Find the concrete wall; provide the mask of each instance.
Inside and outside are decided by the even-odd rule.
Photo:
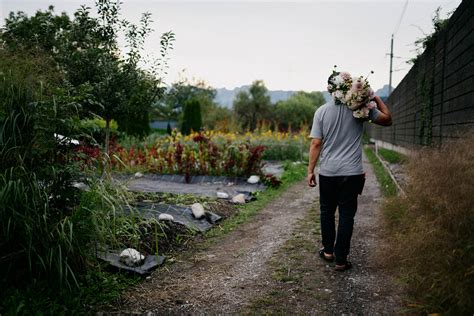
[[[463,132],[469,129],[474,130],[474,0],[463,0],[448,22],[447,26],[439,33],[434,42],[425,51],[390,96],[386,102],[392,112],[394,124],[390,127],[379,127],[371,124],[366,128],[370,138],[403,147],[409,148],[424,145],[430,145],[437,146],[451,139],[463,137]]]

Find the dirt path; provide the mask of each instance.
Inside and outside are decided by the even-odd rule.
[[[241,226],[205,250],[197,251],[188,258],[155,272],[151,279],[125,294],[120,308],[122,312],[195,313],[216,314],[246,312],[281,312],[313,314],[392,314],[399,308],[399,302],[393,282],[383,272],[375,262],[372,255],[380,247],[378,233],[380,226],[377,210],[380,191],[371,167],[364,161],[367,177],[364,193],[359,200],[359,211],[356,218],[351,259],[355,265],[352,270],[341,273],[337,273],[316,255],[319,244],[319,225],[318,220],[317,189],[309,189],[304,182],[297,183],[265,208],[248,223]]]

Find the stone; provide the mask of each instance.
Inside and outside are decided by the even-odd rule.
[[[173,221],[174,219],[174,217],[172,215],[164,213],[160,214],[158,218],[159,220],[168,221]]]
[[[256,184],[260,181],[260,177],[255,175],[253,175],[249,177],[247,181],[248,183],[252,184]]]
[[[237,194],[237,195],[233,197],[231,201],[234,203],[239,204],[245,204],[246,200],[245,202],[245,195],[243,194]]]
[[[222,199],[226,199],[229,198],[229,195],[225,192],[217,192],[217,197]]]
[[[120,253],[120,261],[124,263],[126,265],[131,267],[141,265],[141,264],[145,258],[146,257],[141,254],[135,249],[131,248],[127,248]]]
[[[136,172],[134,176],[135,178],[139,178],[143,177],[143,174],[140,172]]]
[[[82,182],[75,182],[71,185],[74,187],[83,191],[89,191],[90,189],[90,187],[86,184]]]
[[[192,212],[195,218],[198,219],[202,218],[205,214],[205,211],[203,205],[199,203],[194,203],[191,207]]]

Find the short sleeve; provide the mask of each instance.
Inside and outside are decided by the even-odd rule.
[[[309,137],[312,138],[314,138],[323,139],[322,126],[322,124],[320,116],[320,111],[317,110],[314,115],[312,127]]]
[[[377,122],[375,121],[379,118],[380,114],[380,111],[376,108],[374,108],[369,110],[369,115],[368,119],[372,122]]]

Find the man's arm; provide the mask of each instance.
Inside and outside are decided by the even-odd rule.
[[[379,114],[376,120],[372,122],[378,125],[387,126],[393,125],[392,124],[392,117],[390,112],[388,108],[385,104],[381,99],[380,97],[376,96],[373,98],[377,105],[378,111],[379,109]]]
[[[316,178],[314,172],[320,153],[322,145],[322,143],[321,139],[317,138],[313,138],[310,145],[309,158],[308,170],[307,181],[309,186],[311,187],[315,187],[317,183],[316,182]]]

